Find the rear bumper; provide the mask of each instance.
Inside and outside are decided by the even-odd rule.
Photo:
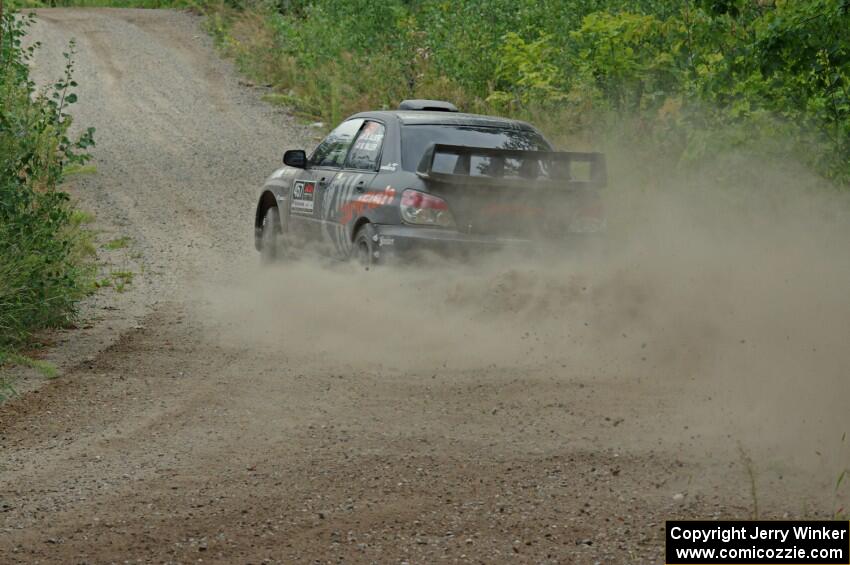
[[[528,255],[540,249],[554,246],[560,248],[571,247],[570,242],[578,244],[578,240],[588,240],[588,235],[572,235],[555,242],[543,242],[531,239],[511,238],[462,233],[455,230],[424,228],[402,225],[388,225],[372,224],[382,261],[407,260],[429,255],[454,258],[472,257],[496,251],[513,251]]]

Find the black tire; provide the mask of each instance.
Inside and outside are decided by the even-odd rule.
[[[354,260],[366,270],[378,265],[380,256],[378,244],[375,240],[375,229],[369,224],[365,224],[358,229],[354,237],[351,253],[352,260]]]
[[[264,264],[271,264],[280,259],[283,255],[280,218],[279,212],[277,207],[273,206],[266,210],[263,220],[261,235],[261,262]]]

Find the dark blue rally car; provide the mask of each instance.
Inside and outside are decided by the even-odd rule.
[[[367,266],[392,259],[414,256],[423,251],[444,254],[473,254],[491,249],[532,244],[542,240],[564,244],[582,234],[600,232],[606,227],[598,191],[606,182],[605,160],[600,153],[556,152],[539,131],[525,122],[496,117],[459,113],[451,103],[428,100],[403,101],[398,110],[362,112],[345,120],[318,145],[309,158],[303,150],[286,151],[282,166],[269,177],[261,191],[255,217],[256,247],[267,261],[286,256],[297,249],[308,248],[339,258],[355,258]]]

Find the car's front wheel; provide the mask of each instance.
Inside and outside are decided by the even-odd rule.
[[[273,206],[267,209],[263,218],[261,237],[261,260],[263,264],[271,264],[278,260],[283,254],[281,239],[280,215],[277,207]]]

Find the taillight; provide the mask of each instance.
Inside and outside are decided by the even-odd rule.
[[[446,201],[430,194],[408,189],[403,192],[400,204],[402,217],[404,221],[411,224],[428,225],[444,227],[453,227],[455,223]]]

